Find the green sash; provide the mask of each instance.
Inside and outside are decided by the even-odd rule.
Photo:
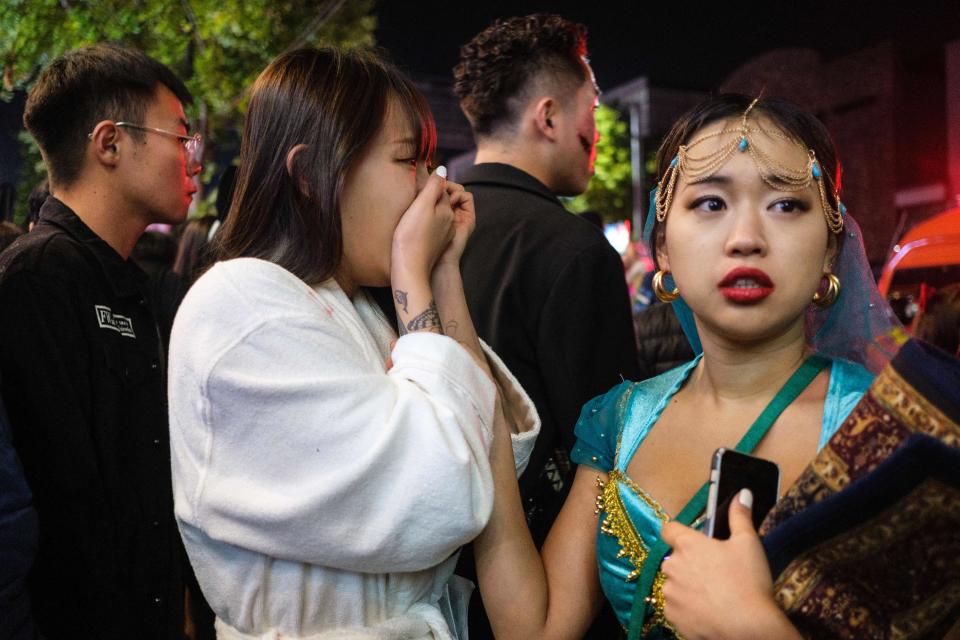
[[[736,451],[749,454],[753,451],[780,415],[809,385],[829,363],[829,359],[819,355],[813,355],[804,362],[777,393],[735,447]],[[653,606],[646,601],[651,592],[654,580],[664,557],[671,548],[659,538],[648,552],[639,576],[631,611],[628,640],[639,640],[642,627]],[[705,482],[673,520],[686,526],[690,525],[705,508],[709,489],[709,482]]]

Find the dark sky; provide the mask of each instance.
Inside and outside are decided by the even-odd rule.
[[[960,0],[879,2],[835,0],[744,2],[688,0],[631,1],[580,0],[576,2],[535,2],[491,0],[436,1],[379,0],[376,8],[379,24],[376,34],[378,44],[391,51],[395,60],[412,72],[448,77],[457,61],[459,47],[496,18],[545,11],[555,12],[588,25],[590,55],[600,86],[607,89],[644,74],[657,86],[708,90],[716,87],[730,72],[755,55],[771,49],[800,46],[814,48],[829,58],[890,38],[907,47],[960,38]]]

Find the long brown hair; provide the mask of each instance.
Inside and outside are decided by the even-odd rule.
[[[340,200],[347,172],[384,125],[389,100],[395,100],[413,124],[418,158],[427,162],[433,154],[436,140],[435,124],[426,102],[409,79],[394,66],[370,50],[300,49],[281,55],[270,63],[253,85],[241,147],[240,163],[234,197],[215,250],[218,258],[256,257],[278,264],[312,285],[333,276],[342,258],[342,234],[340,216]],[[292,176],[286,169],[287,152],[300,143],[307,147],[295,157]]]

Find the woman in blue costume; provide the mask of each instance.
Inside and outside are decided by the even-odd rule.
[[[627,381],[585,405],[576,429],[578,440],[572,456],[579,466],[571,493],[539,555],[527,535],[505,437],[496,448],[497,499],[491,523],[475,545],[483,600],[498,638],[580,638],[606,596],[631,637],[800,637],[773,601],[769,571],[749,515],[749,495],[731,504],[731,539],[714,541],[699,533],[706,476],[714,449],[736,447],[779,464],[782,487],[788,487],[842,423],[889,356],[875,339],[893,329],[892,315],[877,292],[865,258],[860,232],[840,201],[840,163],[824,125],[787,102],[728,95],[708,99],[676,123],[659,150],[659,182],[645,229],[659,268],[655,287],[661,300],[672,302],[698,357],[689,363],[640,384]],[[675,552],[661,565],[661,559],[672,546]]]

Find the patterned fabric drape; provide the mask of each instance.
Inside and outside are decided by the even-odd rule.
[[[909,341],[879,376],[846,421],[772,511],[760,529],[775,580],[775,598],[806,637],[874,639],[939,638],[960,619],[960,361],[922,342]]]

